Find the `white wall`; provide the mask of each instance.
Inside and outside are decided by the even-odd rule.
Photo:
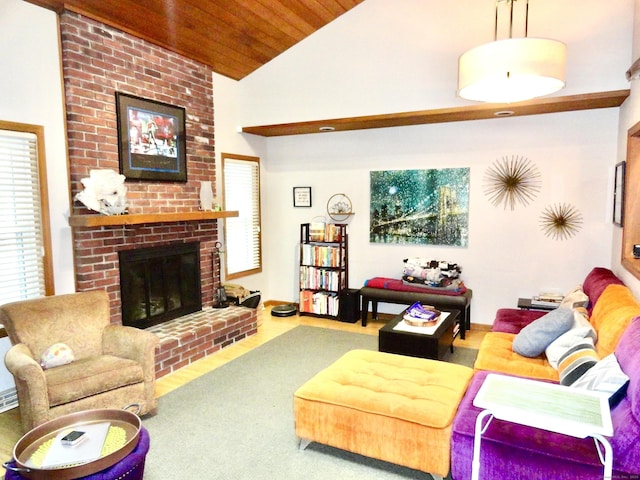
[[[222,153],[253,156],[261,159],[261,203],[264,212],[270,200],[264,195],[264,167],[266,159],[266,142],[263,138],[251,135],[240,135],[238,129],[240,124],[238,116],[238,97],[239,93],[238,82],[221,75],[213,73],[212,79],[214,104],[215,148],[217,168],[216,193],[222,199],[222,180],[221,157]],[[228,282],[237,283],[250,290],[260,290],[264,292],[267,282],[266,272],[268,268],[269,258],[263,252],[263,273],[252,275]],[[263,214],[263,237],[268,232],[269,223]],[[220,233],[224,232],[224,220],[219,220]],[[262,296],[262,301],[270,298]],[[223,255],[226,248],[223,244]],[[220,235],[221,242],[225,238]]]
[[[579,283],[593,266],[611,266],[613,226],[611,220],[612,167],[618,160],[618,109],[600,110],[481,121],[287,137],[266,138],[263,184],[264,253],[267,259],[266,298],[297,302],[297,248],[299,224],[324,214],[327,200],[333,193],[346,193],[352,200],[356,214],[350,221],[350,287],[360,287],[365,279],[375,276],[400,277],[403,257],[424,256],[461,263],[466,284],[473,289],[472,321],[491,324],[497,307],[515,306],[518,297],[551,289],[564,292]],[[493,39],[493,1],[463,0],[456,2],[398,0],[391,5],[384,0],[367,0],[238,83],[239,123],[244,126],[447,107],[468,103],[455,97],[458,54],[473,46]],[[452,167],[471,167],[470,230],[468,248],[384,245],[368,243],[370,170]],[[633,0],[602,2],[598,0],[538,0],[531,4],[530,36],[547,36],[564,41],[568,47],[567,86],[561,95],[629,88],[623,74],[629,65],[633,24]],[[523,155],[536,164],[542,175],[542,190],[534,203],[513,212],[491,206],[483,193],[483,174],[495,160],[512,155]],[[546,238],[539,227],[539,214],[548,205],[567,202],[577,206],[584,218],[582,229],[574,238],[562,241]],[[313,209],[292,208],[292,187],[313,186]],[[386,305],[381,311],[396,311],[401,307]],[[217,137],[216,146],[225,149]]]
[[[333,193],[345,193],[351,198],[356,214],[350,221],[350,286],[358,289],[367,278],[375,276],[399,278],[402,272],[402,258],[420,256],[456,262],[463,266],[463,278],[473,291],[472,318],[475,323],[491,323],[497,308],[515,306],[518,296],[529,296],[544,290],[567,291],[580,282],[593,266],[610,266],[612,232],[610,192],[611,177],[610,162],[616,156],[617,108],[598,111],[567,113],[542,116],[340,133],[269,139],[266,194],[275,210],[267,209],[270,232],[264,247],[276,269],[269,268],[269,298],[297,301],[297,248],[299,224],[326,214],[326,202]],[[471,168],[469,247],[465,248],[438,246],[369,244],[369,172],[373,170],[439,168],[443,167],[467,167]],[[526,208],[519,206],[513,211],[491,205],[483,192],[483,175],[495,160],[512,155],[525,156],[537,166],[542,176],[542,189],[536,200]],[[576,206],[583,215],[582,229],[574,238],[562,241],[546,238],[539,225],[540,212],[549,205],[565,202]],[[314,206],[310,209],[292,208],[291,188],[299,185],[312,186]],[[387,306],[382,311],[397,311],[401,307]]]
[[[55,287],[56,293],[74,292],[74,281],[71,230],[68,224],[69,206],[69,189],[63,104],[63,97],[57,17],[55,13],[19,0],[0,0],[0,63],[3,73],[0,77],[0,90],[3,94],[0,103],[0,118],[3,120],[44,126],[52,241]]]
[[[73,258],[72,254],[71,231],[68,225],[69,203],[68,175],[64,126],[63,98],[57,20],[55,13],[19,0],[0,0],[0,63],[3,72],[0,76],[0,89],[2,96],[0,103],[0,119],[10,121],[44,126],[47,167],[55,288],[56,294],[74,292]],[[13,386],[13,379],[4,366],[4,362],[0,362],[0,392]],[[10,345],[7,338],[0,340],[0,358],[3,358]]]

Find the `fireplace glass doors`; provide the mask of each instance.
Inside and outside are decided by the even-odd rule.
[[[199,242],[191,242],[147,248],[119,251],[122,316],[123,325],[146,328],[202,309],[201,292]]]

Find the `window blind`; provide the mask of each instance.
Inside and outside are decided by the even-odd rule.
[[[38,166],[37,135],[30,133],[0,130],[0,212],[0,267],[2,271],[0,278],[0,304],[41,296],[45,295],[45,276],[43,230]]]
[[[233,158],[223,155],[224,201],[226,210],[235,210],[239,211],[239,216],[227,218],[225,223],[226,277],[228,279],[256,273],[261,271],[261,229],[260,206],[260,169],[259,160],[253,157]]]

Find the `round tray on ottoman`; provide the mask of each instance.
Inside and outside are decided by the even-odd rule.
[[[33,480],[60,480],[81,479],[103,480],[115,478],[131,480],[141,479],[144,466],[144,458],[149,448],[148,434],[142,427],[140,419],[137,414],[127,411],[128,406],[123,409],[96,409],[80,411],[55,418],[37,426],[25,434],[14,446],[12,460],[3,464],[6,471],[5,480],[17,480],[25,478]],[[61,442],[60,438],[73,430],[86,431],[88,440],[79,446],[68,450]]]
[[[115,464],[105,469],[81,478],[83,480],[105,480],[109,479],[130,480],[142,480],[143,478],[146,456],[148,452],[150,444],[149,435],[145,427],[140,428],[138,444],[127,456]],[[21,480],[30,478],[26,472],[24,477],[19,472],[8,469],[4,477],[5,480]],[[6,463],[6,467],[17,469],[17,465],[14,459]],[[50,470],[49,474],[51,479],[56,479],[55,470]]]

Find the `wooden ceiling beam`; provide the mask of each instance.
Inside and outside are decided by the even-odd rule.
[[[631,93],[628,89],[613,91],[544,98],[510,104],[486,104],[408,112],[321,120],[258,126],[243,127],[242,132],[267,137],[275,136],[294,135],[393,127],[500,118],[615,107],[619,107]],[[508,114],[503,112],[513,112]]]

